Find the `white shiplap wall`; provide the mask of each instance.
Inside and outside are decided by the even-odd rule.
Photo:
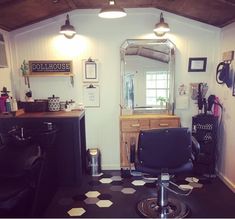
[[[152,31],[155,24],[159,19],[160,11],[156,9],[151,9],[127,9],[128,16],[124,18],[113,20],[108,20],[102,19],[97,17],[98,10],[77,10],[70,13],[70,23],[75,26],[78,34],[74,39],[69,40],[58,34],[60,27],[64,22],[65,18],[65,14],[31,26],[17,30],[11,33],[12,45],[14,49],[14,79],[17,90],[17,94],[22,100],[26,87],[22,79],[18,80],[19,72],[19,67],[23,60],[64,59],[73,59],[75,78],[75,83],[74,87],[71,86],[69,78],[56,77],[50,78],[34,78],[30,79],[34,98],[46,98],[54,94],[61,97],[61,100],[73,99],[77,102],[83,102],[82,88],[83,86],[81,60],[91,57],[99,60],[100,66],[99,72],[100,76],[100,108],[86,109],[86,121],[87,147],[100,147],[102,155],[102,165],[104,169],[110,169],[119,168],[119,146],[120,142],[119,137],[119,114],[120,92],[120,63],[119,50],[120,46],[126,39],[151,38],[156,38]],[[189,82],[207,82],[210,86],[218,51],[220,29],[174,15],[170,13],[164,12],[165,21],[169,23],[171,31],[166,37],[173,41],[177,47],[176,54],[176,88],[183,83],[189,87]],[[187,73],[188,57],[201,57],[199,56],[208,57],[207,71],[202,73]],[[197,112],[195,104],[190,100],[189,110],[177,110],[176,113],[181,116],[182,124],[191,127],[191,116]]]
[[[235,163],[234,159],[235,149],[235,137],[234,133],[235,127],[235,115],[234,111],[235,107],[235,98],[232,94],[232,88],[228,88],[225,84],[221,85],[214,83],[213,87],[214,91],[219,97],[224,109],[223,110],[223,115],[218,134],[218,158],[217,156],[218,164],[218,170],[220,175],[224,181],[228,184],[231,189],[235,192],[235,173],[234,169]],[[235,51],[235,37],[234,39],[235,31],[235,22],[227,26],[222,29],[221,40],[221,47],[219,55],[220,61],[222,61],[222,56],[223,52],[231,51],[231,50]],[[235,64],[233,60],[230,66],[231,71],[234,78],[235,72]],[[213,80],[215,81],[215,75]]]

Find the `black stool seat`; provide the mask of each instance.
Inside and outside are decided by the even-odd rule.
[[[6,145],[0,149],[0,179],[3,178],[8,179],[6,178],[11,178],[24,177],[27,173],[27,172],[32,170],[33,166],[34,166],[41,156],[41,148],[37,145],[24,146],[22,145]]]

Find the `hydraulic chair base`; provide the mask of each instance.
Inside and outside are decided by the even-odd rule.
[[[140,202],[139,202],[137,207],[142,216],[150,218],[184,218],[188,216],[189,212],[189,210],[187,206],[183,203],[176,199],[168,198],[169,187],[170,177],[168,173],[161,173],[160,177],[158,179],[158,193],[157,197],[153,197],[145,199]]]
[[[157,198],[153,197],[155,198],[150,198],[143,200],[140,202],[138,204],[137,208],[141,215],[148,218],[184,218],[188,216],[189,212],[189,210],[187,206],[181,202],[175,199],[168,199],[168,206],[164,207],[160,207],[158,204],[158,202]]]

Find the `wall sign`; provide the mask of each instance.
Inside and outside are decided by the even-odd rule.
[[[29,75],[68,75],[72,74],[72,61],[58,61],[54,60],[52,61],[29,61]]]

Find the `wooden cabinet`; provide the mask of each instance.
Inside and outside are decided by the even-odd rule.
[[[139,131],[142,130],[156,129],[160,128],[175,127],[179,127],[180,125],[180,118],[176,116],[168,115],[129,115],[127,116],[121,116],[120,119],[120,157],[121,165],[120,163],[121,168],[125,168],[129,167],[129,162],[128,162],[130,151],[130,145],[133,144],[137,145],[138,143],[138,139]]]

